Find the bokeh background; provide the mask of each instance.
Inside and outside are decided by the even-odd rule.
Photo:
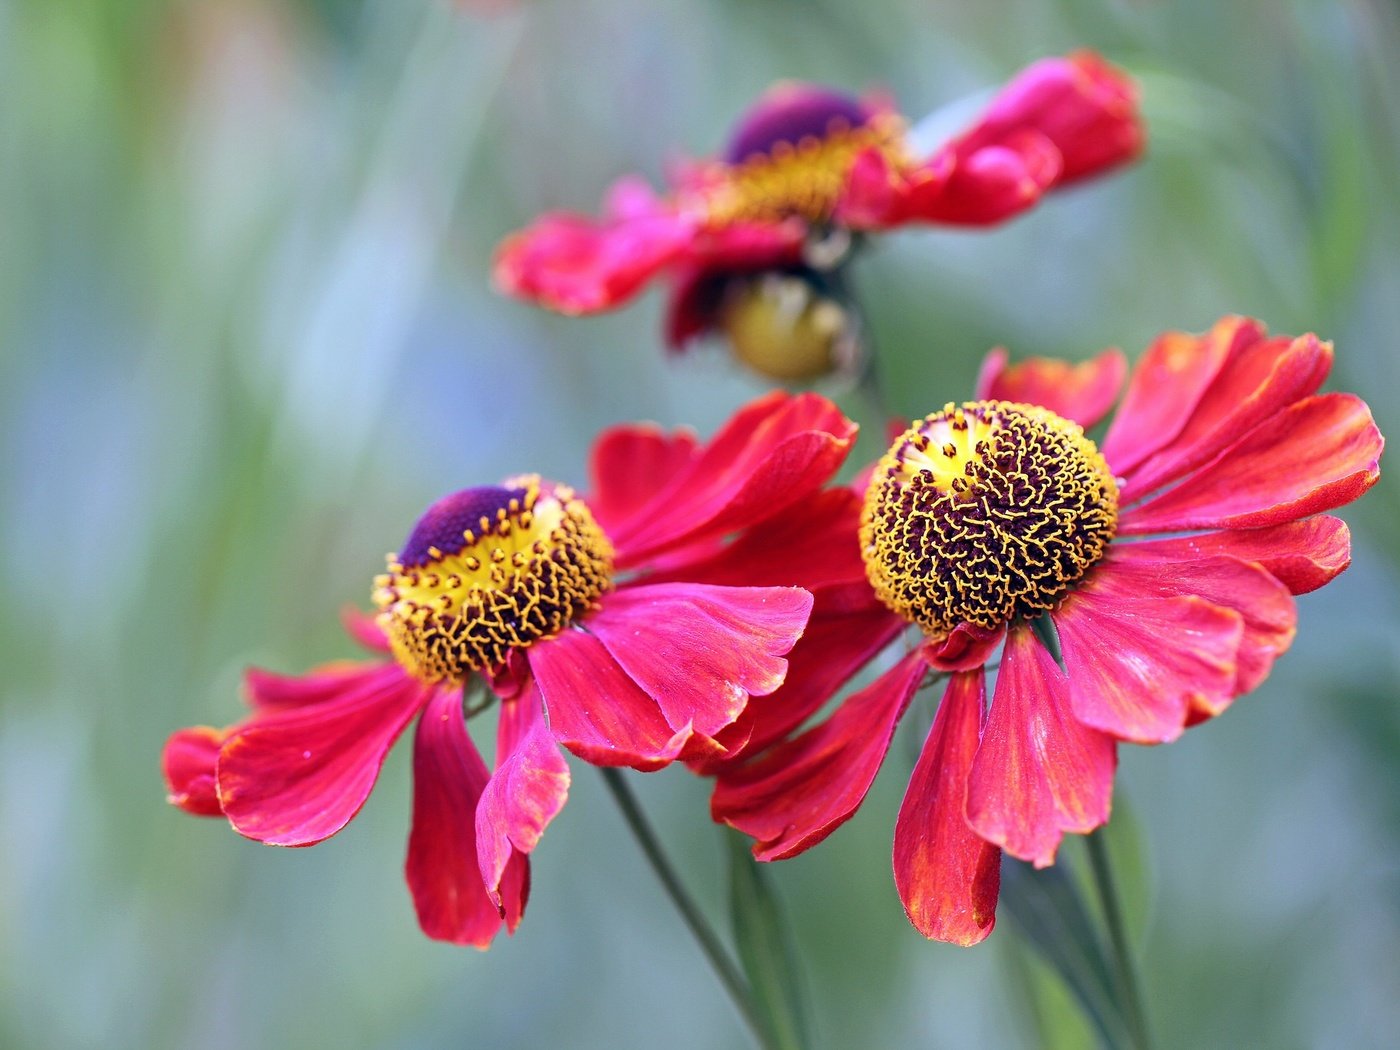
[[[587,435],[622,418],[693,424],[706,434],[762,382],[737,372],[721,347],[673,361],[659,351],[659,296],[597,320],[560,319],[493,295],[487,274],[493,243],[545,207],[592,208],[611,177],[634,169],[659,179],[666,156],[717,148],[731,117],[776,77],[891,89],[907,113],[963,112],[1035,57],[1093,45],[1141,77],[1152,145],[1131,172],[1075,190],[991,234],[909,232],[886,238],[856,275],[897,411],[920,414],[965,394],[987,347],[1082,357],[1113,344],[1136,356],[1159,329],[1202,329],[1228,311],[1336,339],[1335,387],[1361,391],[1390,435],[1400,434],[1400,66],[1400,9],[1386,0],[1019,0],[997,4],[911,0],[550,0],[453,5],[440,0],[0,0],[0,666],[0,1045],[7,1047],[737,1047],[745,1037],[718,986],[647,872],[593,771],[575,762],[573,798],[536,853],[533,901],[522,929],[484,954],[431,943],[418,933],[400,871],[409,809],[407,746],[400,746],[358,821],[311,851],[267,849],[165,806],[157,762],[162,739],[177,726],[237,718],[239,670],[251,662],[290,671],[352,653],[335,613],[367,598],[369,579],[431,498],[526,469],[582,483]],[[1113,842],[1124,858],[1151,1019],[1161,1047],[1362,1047],[1386,1045],[1400,1027],[1400,594],[1400,486],[1386,479],[1354,509],[1355,564],[1334,586],[1302,599],[1299,638],[1265,687],[1167,749],[1124,749]],[[892,824],[916,740],[898,746],[861,815],[818,850],[769,870],[794,923],[822,1048],[1087,1045],[1083,1022],[1009,922],[974,951],[927,943],[905,922],[888,872]],[[726,856],[700,781],[676,769],[635,784],[707,908],[722,922]]]

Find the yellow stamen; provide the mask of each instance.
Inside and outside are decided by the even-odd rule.
[[[785,141],[776,143],[769,152],[754,155],[735,165],[717,165],[717,180],[706,192],[705,212],[710,222],[718,226],[743,221],[777,221],[794,216],[816,223],[830,219],[840,199],[853,161],[864,149],[877,148],[898,167],[906,163],[902,120],[893,114],[882,114],[855,128],[841,118],[834,118],[826,136],[806,136],[795,145]]]

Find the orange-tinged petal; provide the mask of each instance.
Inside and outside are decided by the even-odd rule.
[[[870,685],[847,698],[830,718],[795,738],[780,745],[754,764],[721,770],[711,804],[712,816],[755,838],[754,854],[761,862],[791,857],[819,843],[856,813],[882,763],[899,720],[928,668],[916,651]]]
[[[990,399],[1039,405],[1088,429],[1096,424],[1108,413],[1117,397],[1127,373],[1126,359],[1119,349],[1109,349],[1089,361],[1078,363],[1048,358],[1032,358],[1009,366],[1007,350],[999,348],[990,352],[984,360],[977,382],[975,399]]]
[[[1241,530],[1226,530],[1122,545],[1119,550],[1157,554],[1172,561],[1186,561],[1218,555],[1227,555],[1260,565],[1296,595],[1312,591],[1328,583],[1348,567],[1351,557],[1349,528],[1341,519],[1325,515],[1265,528]]]
[[[1359,497],[1377,481],[1383,440],[1365,403],[1352,394],[1333,393],[1307,398],[1270,417],[1193,474],[1159,496],[1126,512],[1120,519],[1121,534],[1136,534],[1223,528],[1253,528],[1273,526],[1338,507]]]
[[[1118,574],[1116,565],[1105,564],[1092,582],[1071,595],[1054,614],[1067,673],[1072,710],[1078,721],[1122,740],[1140,743],[1158,743],[1173,740],[1183,732],[1193,703],[1223,708],[1236,694],[1237,658],[1245,631],[1240,613],[1191,594],[1156,595],[1130,573]],[[1236,561],[1237,576],[1245,576],[1252,568]],[[1273,582],[1260,570],[1255,570],[1268,584]]]
[[[985,696],[984,674],[980,670],[952,676],[911,776],[895,825],[893,864],[896,885],[910,922],[926,937],[967,946],[983,940],[993,929],[1000,877],[1001,851],[975,834],[965,817],[968,776],[978,747]]]
[[[1111,737],[1079,723],[1072,714],[1067,678],[1026,626],[1010,631],[996,683],[992,706],[969,778],[966,818],[980,837],[1041,868],[1052,864],[1064,832],[1088,832],[1108,820],[1117,752]]]
[[[162,751],[162,771],[167,787],[167,801],[187,813],[199,816],[222,816],[215,785],[215,770],[217,755],[229,730],[205,726],[196,726],[178,730],[168,738]]]
[[[1264,337],[1263,327],[1242,316],[1222,318],[1205,336],[1173,331],[1159,336],[1132,371],[1125,396],[1100,448],[1117,475],[1126,476],[1134,467],[1171,442],[1187,424],[1200,401],[1228,360],[1242,349]]]
[[[1262,339],[1242,349],[1210,386],[1180,433],[1170,443],[1132,471],[1121,493],[1122,503],[1130,503],[1203,464],[1254,427],[1291,404],[1315,393],[1330,371],[1333,356],[1331,345],[1309,335],[1294,339]]]

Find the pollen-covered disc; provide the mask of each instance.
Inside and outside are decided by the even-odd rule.
[[[898,438],[876,469],[862,510],[861,543],[868,576],[877,594],[888,607],[936,637],[965,622],[988,629],[1053,607],[1104,555],[1117,527],[1118,488],[1106,461],[1080,426],[1038,406],[998,401],[979,401],[946,407],[918,422]]]

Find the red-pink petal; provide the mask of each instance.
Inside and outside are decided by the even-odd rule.
[[[870,685],[846,699],[828,720],[778,747],[758,761],[737,769],[724,768],[718,778],[711,805],[713,817],[755,837],[754,856],[764,861],[788,858],[822,841],[849,818],[861,804],[882,763],[899,720],[928,668],[916,651]]]
[[[866,606],[873,597],[859,550],[858,531],[862,498],[849,488],[833,488],[810,494],[788,508],[785,512],[755,528],[748,529],[717,550],[684,559],[646,577],[647,581],[686,581],[731,586],[796,586],[825,593],[828,607],[845,600],[854,608]]]
[[[985,665],[1005,636],[1005,628],[1001,626],[990,629],[967,623],[960,623],[942,639],[928,641],[923,647],[926,660],[933,669],[943,672],[958,671],[972,671]]]
[[[671,728],[657,703],[632,680],[597,638],[579,629],[570,629],[551,639],[536,644],[529,651],[529,664],[545,701],[551,733],[564,747],[596,766],[630,766],[644,771],[661,768],[680,756],[694,732],[691,726]]]
[[[497,768],[485,788],[475,816],[477,859],[480,875],[495,906],[503,907],[512,932],[520,910],[510,908],[512,888],[518,888],[519,878],[512,875],[537,844],[545,828],[563,808],[571,781],[568,766],[543,719],[542,698],[534,687],[526,689],[516,700],[503,701],[498,731]]]
[[[1077,363],[1048,358],[1031,358],[1008,367],[1007,350],[999,348],[990,352],[984,360],[977,382],[976,398],[1001,400],[1039,405],[1086,428],[1092,427],[1104,417],[1111,408],[1126,377],[1126,360],[1120,350],[1111,349],[1088,361]]]
[[[860,152],[851,164],[837,209],[836,216],[841,223],[859,229],[880,228],[895,225],[905,220],[906,204],[913,188],[910,184],[911,179],[917,180],[926,196],[938,194],[952,167],[945,163],[938,169],[923,167],[907,172],[896,169],[882,151],[872,148]]]
[[[1309,335],[1295,339],[1262,339],[1242,349],[1217,376],[1174,441],[1134,469],[1119,497],[1122,503],[1132,502],[1203,464],[1254,427],[1291,404],[1315,393],[1329,372],[1333,357],[1331,345]]]
[[[1333,393],[1306,398],[1275,414],[1218,455],[1215,459],[1158,497],[1126,512],[1120,519],[1120,534],[1134,534],[1222,528],[1254,528],[1276,525],[1332,509],[1358,498],[1377,481],[1379,460],[1384,442],[1365,403],[1352,394]]]
[[[167,739],[162,752],[162,771],[167,787],[167,801],[186,812],[198,816],[222,816],[215,785],[215,769],[217,756],[228,731],[208,726],[196,726],[178,730]]]
[[[956,151],[954,164],[944,177],[944,159],[936,156],[929,168],[940,177],[925,183],[914,182],[902,207],[907,218],[948,224],[980,226],[999,223],[1033,206],[1061,175],[1061,157],[1051,141],[1034,129],[1021,129],[1007,135],[1002,141]]]
[[[872,595],[866,604],[855,608],[842,601],[826,605],[820,594],[804,634],[788,655],[789,672],[781,688],[758,701],[750,702],[734,725],[718,734],[717,741],[728,750],[700,768],[705,772],[715,772],[714,762],[728,763],[746,755],[754,755],[789,734],[809,718],[871,660],[908,626],[902,619],[890,613]]]
[[[348,685],[364,677],[367,672],[386,666],[383,662],[372,663],[341,661],[323,665],[304,675],[286,675],[253,667],[244,671],[244,689],[248,703],[257,710],[272,710],[304,707],[333,700],[344,693]]]
[[[1026,68],[996,97],[976,126],[944,149],[964,156],[1032,129],[1051,143],[1059,156],[1058,183],[1062,184],[1095,174],[1133,159],[1143,149],[1144,133],[1138,110],[1136,84],[1124,73],[1090,51],[1080,51],[1066,57],[1043,59]]]
[[[374,615],[364,613],[352,606],[347,606],[342,610],[341,617],[342,623],[349,635],[362,646],[376,652],[385,653],[390,652],[390,645],[387,636],[379,625],[377,619]]]
[[[1126,394],[1102,444],[1102,452],[1117,475],[1122,476],[1177,437],[1226,362],[1245,347],[1265,337],[1264,329],[1256,322],[1240,317],[1226,317],[1217,322],[1209,332],[1202,336],[1181,332],[1167,332],[1158,337],[1132,371]]]
[[[1060,174],[1060,156],[1051,142],[1033,129],[1022,129],[1008,135],[1004,142],[989,143],[966,152],[952,147],[937,154],[926,163],[901,170],[892,169],[887,160],[871,151],[856,158],[836,214],[841,221],[856,228],[883,228],[916,221],[957,225],[981,226],[998,223],[1034,205]]]
[[[1348,526],[1339,517],[1318,516],[1261,529],[1229,530],[1120,545],[1119,550],[1153,552],[1164,558],[1176,561],[1227,555],[1258,564],[1279,580],[1295,595],[1310,592],[1330,582],[1350,564],[1350,540]]]
[[[969,778],[967,817],[975,832],[1017,857],[1043,867],[1053,863],[1063,832],[1088,832],[1108,820],[1117,751],[1111,738],[1078,722],[1071,711],[1068,684],[1063,673],[1026,626],[1010,631],[995,687],[993,703]]]
[[[388,749],[427,700],[427,689],[394,665],[369,670],[347,679],[342,693],[321,703],[271,712],[235,732],[224,745],[217,763],[218,794],[225,814],[238,832],[267,844],[293,846],[314,844],[336,833],[351,820],[369,795]]]
[[[1180,549],[1153,543],[1116,545],[1111,561],[1114,585],[1127,594],[1198,597],[1219,607],[1237,611],[1243,619],[1243,633],[1235,660],[1236,672],[1233,690],[1220,698],[1205,690],[1193,705],[1217,715],[1236,696],[1252,690],[1267,676],[1274,662],[1291,644],[1296,630],[1296,607],[1288,588],[1261,566],[1235,558],[1184,555]],[[1159,636],[1159,645],[1177,644],[1185,638],[1180,632]]]
[[[1095,577],[1069,597],[1054,613],[1068,679],[1073,714],[1079,721],[1125,741],[1155,743],[1173,740],[1183,732],[1191,706],[1223,707],[1236,695],[1237,657],[1245,633],[1240,613],[1182,591],[1152,591],[1138,573],[1121,571],[1118,564],[1107,563],[1097,568]],[[1276,585],[1262,570],[1222,558],[1214,568],[1251,586],[1261,581]]]
[[[628,300],[663,269],[682,255],[698,233],[696,221],[658,200],[650,210],[631,202],[623,214],[598,220],[571,213],[551,213],[542,216],[528,227],[508,237],[498,248],[493,265],[493,281],[501,291],[565,313],[578,314],[607,310]]]
[[[926,937],[967,946],[981,942],[993,929],[1000,877],[1001,851],[974,833],[965,817],[968,778],[978,746],[985,699],[984,675],[981,670],[952,676],[913,771],[895,825],[893,863],[896,886],[911,923]]]
[[[776,391],[741,408],[702,450],[697,458],[628,519],[610,531],[620,566],[635,566],[665,550],[731,533],[772,516],[819,488],[834,473],[849,452],[857,428],[834,404],[815,394],[790,395]]]
[[[599,639],[631,678],[657,702],[671,727],[689,726],[710,737],[735,721],[752,696],[768,695],[781,685],[788,666],[784,657],[802,634],[812,608],[812,595],[793,587],[725,587],[683,583],[627,585],[607,596],[587,618],[587,630]]]
[[[605,430],[594,443],[590,456],[590,473],[592,489],[587,501],[599,524],[609,533],[623,523],[692,462],[698,454],[698,443],[694,434],[685,429],[668,432],[655,425],[634,424],[616,426]]]
[[[502,912],[488,894],[477,861],[476,813],[489,774],[466,729],[460,690],[441,689],[433,694],[417,728],[414,751],[413,812],[405,872],[422,932],[435,939],[482,949],[488,947],[502,925]],[[517,923],[523,905],[529,872],[522,856],[509,876]]]

